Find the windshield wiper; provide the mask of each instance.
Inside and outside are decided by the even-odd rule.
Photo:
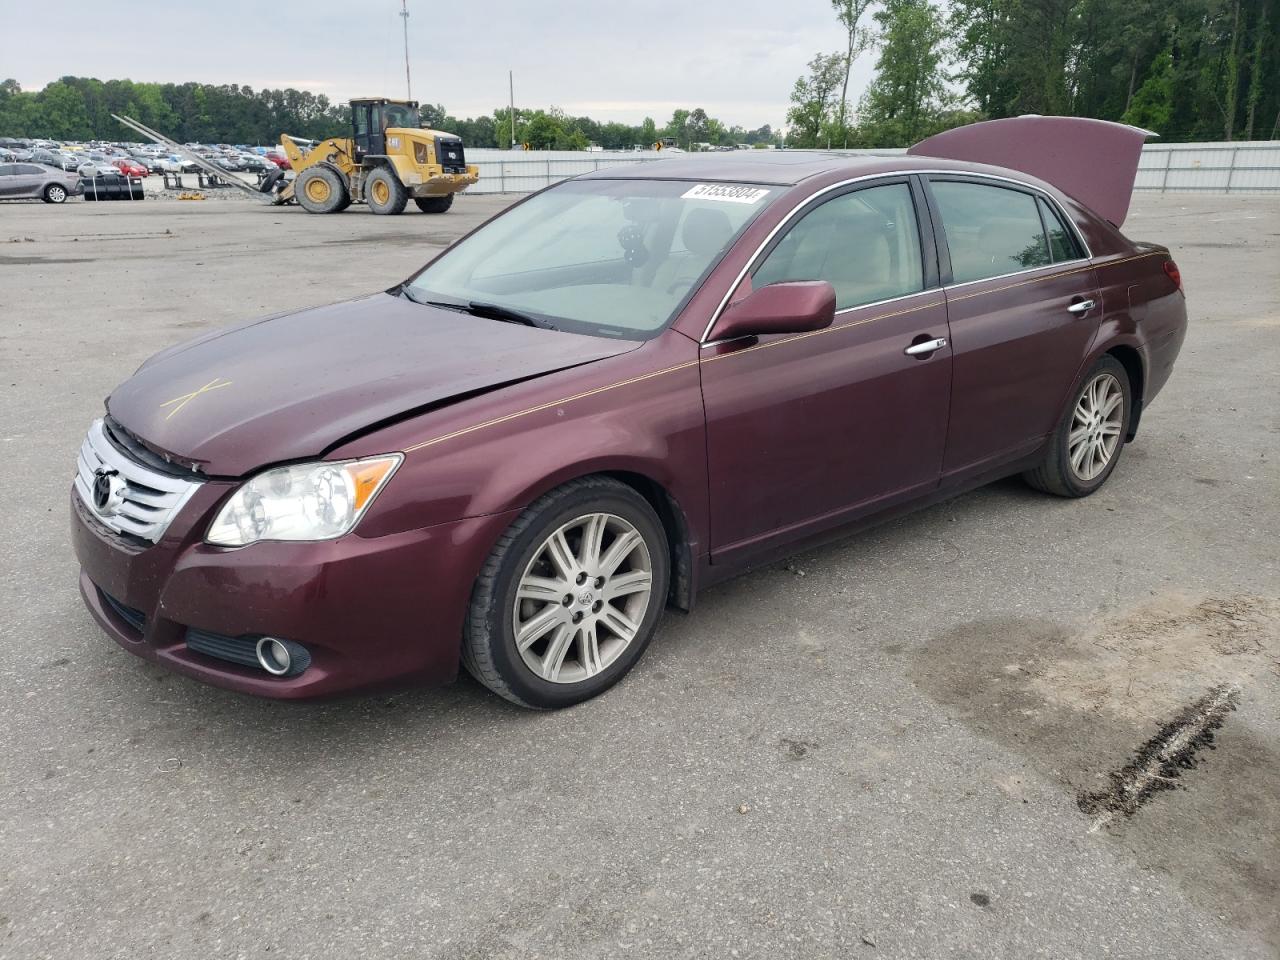
[[[536,328],[555,329],[551,324],[536,318],[531,315],[502,305],[479,301],[470,301],[467,305],[468,311],[473,315],[506,322],[516,323]]]
[[[518,310],[494,303],[479,301],[460,302],[456,301],[420,300],[409,292],[407,285],[400,290],[404,296],[416,303],[451,310],[498,321],[515,323],[535,328],[555,330],[558,329],[548,322]]]

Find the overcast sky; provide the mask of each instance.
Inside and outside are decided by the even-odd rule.
[[[634,123],[649,115],[662,124],[676,107],[701,107],[728,124],[782,126],[792,85],[814,53],[840,50],[845,36],[827,0],[636,0],[469,0],[460,4],[409,0],[409,39],[414,99],[443,103],[454,116],[479,115],[507,102],[507,70],[514,69],[516,103],[522,107],[559,106],[569,113]],[[25,89],[37,89],[63,75],[169,82],[239,83],[257,88],[294,86],[342,100],[355,96],[405,94],[400,0],[214,0],[143,5],[92,0],[60,0],[54,25],[42,15],[6,16],[0,35],[0,78],[15,77]],[[849,98],[855,102],[871,75],[870,54],[856,65]]]

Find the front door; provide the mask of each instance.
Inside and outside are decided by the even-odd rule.
[[[947,177],[931,177],[930,184],[935,210],[940,216],[939,240],[945,273],[948,254],[952,282],[946,288],[954,367],[950,424],[944,475],[979,473],[1034,451],[1055,428],[1074,380],[1095,339],[1103,304],[1093,269],[1075,232],[1041,194],[1009,185]]]
[[[945,302],[938,285],[932,235],[920,227],[925,194],[909,177],[851,187],[818,200],[779,235],[748,276],[752,288],[783,281],[828,280],[837,292],[837,316],[831,328],[805,334],[737,339],[703,346],[701,370],[706,416],[713,562],[762,545],[774,537],[785,538],[822,528],[938,485],[946,434],[951,375]]]

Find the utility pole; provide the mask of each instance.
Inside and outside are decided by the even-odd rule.
[[[409,57],[408,34],[408,23],[409,13],[407,9],[407,0],[402,0],[402,10],[400,14],[403,20],[406,82],[407,99],[412,100]]]
[[[509,70],[510,119],[511,127],[510,145],[513,151],[516,144],[516,123],[514,103],[513,71]]]

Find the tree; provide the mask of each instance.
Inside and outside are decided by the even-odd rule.
[[[688,139],[686,146],[691,148],[694,142],[706,142],[708,138],[708,125],[710,119],[704,109],[699,107],[689,113],[685,126],[685,132]]]
[[[848,147],[848,129],[846,112],[848,85],[853,62],[872,42],[868,31],[859,27],[859,22],[871,4],[871,0],[830,0],[839,20],[846,30],[847,42],[844,58],[843,75],[837,124],[841,135],[842,146]]]
[[[683,109],[677,109],[673,111],[672,119],[664,129],[662,135],[676,140],[677,145],[688,146],[687,133],[687,123],[691,111]]]
[[[827,55],[819,53],[808,63],[809,73],[797,79],[791,94],[791,105],[786,118],[790,127],[788,142],[796,147],[815,147],[821,145],[821,139],[826,135],[826,146],[830,147],[830,128],[834,95],[842,80],[844,57],[839,53]]]
[[[928,0],[884,0],[884,7],[873,16],[882,27],[880,55],[876,64],[877,73],[864,98],[862,110],[863,135],[875,146],[905,146],[938,131],[942,112],[952,105],[954,98],[948,90],[943,47],[947,32],[943,14]]]
[[[1133,96],[1129,107],[1122,116],[1123,122],[1154,131],[1158,133],[1167,130],[1174,108],[1174,72],[1171,52],[1167,49],[1158,55],[1147,78]]]
[[[445,123],[447,116],[447,112],[442,104],[428,104],[420,104],[420,115],[422,126],[431,129],[447,129]]]

